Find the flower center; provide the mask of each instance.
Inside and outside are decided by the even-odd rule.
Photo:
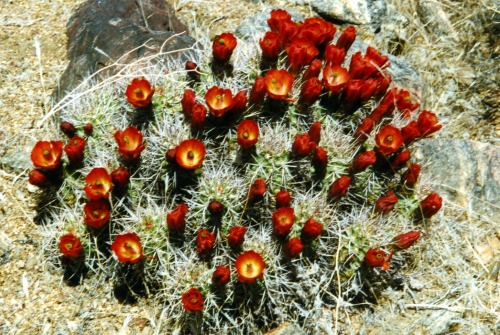
[[[225,43],[224,39],[219,39],[218,43],[221,45],[225,45]]]
[[[73,249],[73,244],[69,243],[66,243],[65,246],[67,250],[69,250]]]
[[[195,153],[194,155],[193,151],[189,151],[187,155],[189,157],[187,158],[193,159],[195,157]]]
[[[254,267],[252,263],[247,263],[246,266],[246,271],[248,275],[252,275],[254,271]]]
[[[129,137],[128,136],[124,136],[124,141],[128,143],[129,141]]]
[[[50,152],[48,151],[50,150],[44,150],[43,153],[44,156],[48,156]]]
[[[246,139],[250,136],[249,135],[248,131],[244,131],[242,135],[244,139]]]
[[[98,215],[99,217],[99,211],[95,210],[92,212],[93,216],[97,217]]]
[[[381,259],[383,257],[382,254],[378,253],[377,255],[376,253],[376,258]]]
[[[387,141],[392,142],[393,138],[392,136],[388,136],[386,137]]]
[[[101,186],[102,184],[103,183],[99,180],[97,181],[96,181],[95,185],[97,186]]]
[[[339,73],[337,72],[332,72],[332,76],[334,77],[338,77],[339,75]]]

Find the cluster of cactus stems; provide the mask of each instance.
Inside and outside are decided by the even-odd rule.
[[[40,187],[40,200],[47,204],[42,220],[49,237],[47,247],[49,256],[62,262],[67,280],[82,280],[89,270],[112,280],[122,298],[133,298],[143,294],[156,300],[161,309],[160,322],[169,329],[185,332],[244,333],[258,332],[290,320],[314,333],[321,332],[318,321],[324,310],[352,301],[373,299],[375,283],[389,283],[392,275],[406,262],[409,253],[404,252],[420,238],[423,224],[439,210],[443,202],[435,192],[418,198],[415,191],[421,167],[411,161],[411,144],[441,128],[434,113],[419,110],[408,91],[392,86],[388,58],[371,47],[345,58],[357,34],[352,26],[337,34],[334,25],[318,17],[295,23],[287,11],[276,9],[268,19],[270,30],[260,37],[260,48],[227,32],[212,39],[212,53],[198,50],[190,61],[171,60],[164,68],[156,64],[126,76],[100,91],[81,96],[62,111],[60,128],[70,141],[38,141],[30,154],[35,168],[29,175],[29,182]]]

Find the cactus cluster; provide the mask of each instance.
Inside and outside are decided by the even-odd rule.
[[[406,250],[420,238],[423,224],[441,208],[441,199],[437,194],[415,195],[421,167],[410,160],[412,143],[440,129],[436,116],[431,111],[420,111],[406,90],[392,86],[388,59],[372,47],[345,58],[357,34],[353,26],[336,35],[334,25],[317,17],[295,23],[285,10],[273,10],[268,21],[270,29],[257,44],[241,40],[226,32],[209,41],[201,41],[203,48],[191,50],[189,62],[163,55],[130,65],[110,79],[84,87],[80,93],[71,95],[60,111],[61,129],[69,141],[40,141],[34,145],[31,158],[35,168],[29,175],[29,182],[40,187],[41,217],[46,234],[47,256],[65,269],[66,280],[79,281],[91,274],[112,280],[120,299],[131,299],[142,295],[157,302],[159,323],[173,333],[249,334],[264,331],[287,321],[295,322],[309,333],[321,333],[324,326],[318,321],[326,310],[362,300],[372,301],[410,256]]]

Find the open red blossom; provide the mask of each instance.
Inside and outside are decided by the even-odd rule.
[[[263,277],[264,271],[266,265],[261,255],[253,250],[245,252],[238,256],[235,262],[235,267],[238,274],[238,280],[243,283],[253,284],[256,280]]]
[[[393,190],[391,190],[387,192],[387,194],[382,196],[376,201],[375,206],[375,211],[380,212],[384,212],[384,213],[392,211],[394,209],[395,205],[398,201],[398,199],[396,195]]]
[[[247,228],[243,226],[235,226],[230,229],[228,236],[228,242],[230,246],[230,247],[235,248],[239,247],[243,244],[244,240],[244,237],[247,230]]]
[[[421,136],[420,130],[419,130],[417,121],[410,121],[406,126],[401,129],[401,131],[405,145],[409,145],[412,142],[417,138]]]
[[[112,181],[114,186],[119,189],[123,189],[124,188],[128,185],[130,177],[130,173],[123,167],[118,167],[118,168],[114,170],[111,174]]]
[[[262,50],[262,54],[265,59],[272,61],[277,59],[279,54],[281,50],[281,42],[279,33],[277,32],[267,31],[264,36],[259,42],[260,46]]]
[[[102,198],[107,199],[112,189],[112,178],[108,173],[105,168],[96,167],[98,168],[93,168],[85,178],[85,185],[84,190],[88,198],[92,200],[98,200]]]
[[[295,220],[294,208],[284,207],[279,208],[273,213],[272,218],[274,232],[277,236],[282,237],[286,236],[291,230]]]
[[[401,183],[408,187],[413,188],[417,181],[421,170],[421,166],[416,163],[414,163],[410,165],[410,167],[402,174],[401,179]]]
[[[374,122],[371,118],[368,117],[363,119],[361,124],[360,125],[356,130],[353,136],[353,137],[359,141],[364,141],[367,139],[373,128]]]
[[[196,99],[195,92],[192,90],[188,89],[184,91],[183,96],[181,100],[181,104],[183,113],[188,119],[192,117],[193,108],[196,103]]]
[[[410,113],[416,109],[420,106],[419,103],[412,103],[411,97],[409,92],[403,89],[401,89],[398,93],[396,99],[396,103],[398,110],[402,113],[404,117],[410,117]]]
[[[325,50],[324,57],[326,64],[333,66],[340,66],[344,60],[346,55],[346,52],[344,48],[333,45],[328,45]]]
[[[293,258],[294,258],[300,255],[304,248],[304,246],[300,238],[298,237],[294,237],[287,242],[284,248],[284,252],[288,257]]]
[[[302,87],[299,98],[299,102],[305,105],[310,105],[314,103],[319,97],[322,91],[323,87],[321,81],[316,77],[312,77],[305,81]]]
[[[251,120],[243,120],[237,128],[237,143],[243,148],[247,149],[253,147],[257,143],[259,134],[259,129],[258,125],[255,121]]]
[[[64,145],[62,141],[38,141],[33,148],[31,154],[31,160],[34,166],[37,168],[47,171],[56,169],[60,166],[63,148]]]
[[[256,179],[250,187],[249,193],[248,196],[249,201],[254,202],[262,200],[264,195],[266,191],[266,184],[264,180],[265,179],[258,178],[260,179]]]
[[[302,78],[304,82],[313,77],[317,77],[320,75],[323,64],[321,60],[319,59],[314,59],[310,64],[308,68],[304,71]]]
[[[100,200],[92,200],[85,204],[84,209],[84,223],[94,228],[99,229],[103,228],[108,222],[110,218],[110,211],[109,206],[106,201]]]
[[[155,91],[154,87],[152,87],[149,81],[144,78],[134,78],[131,83],[127,86],[125,94],[128,102],[133,106],[139,108],[143,108],[149,106],[151,103],[152,98]]]
[[[199,312],[203,311],[204,307],[204,302],[202,293],[196,288],[191,288],[182,295],[181,300],[184,310],[190,312]]]
[[[50,183],[50,181],[47,175],[41,170],[35,169],[30,172],[28,176],[28,182],[33,185],[40,187],[44,187]]]
[[[423,110],[420,114],[417,121],[418,125],[418,128],[420,132],[422,137],[428,136],[433,133],[441,129],[442,125],[437,122],[439,122],[435,114],[427,110]]]
[[[80,239],[73,234],[69,233],[64,235],[60,237],[59,244],[59,249],[62,255],[66,256],[66,257],[75,259],[82,257],[84,251]]]
[[[197,245],[197,249],[196,252],[199,253],[206,253],[211,252],[215,244],[215,234],[210,232],[208,229],[200,229],[198,232],[196,241]]]
[[[355,173],[361,172],[365,170],[370,166],[376,163],[377,157],[376,159],[376,154],[374,150],[370,150],[365,152],[364,152],[356,156],[353,160],[351,168],[352,172]]]
[[[228,266],[223,265],[219,265],[221,266],[217,266],[212,276],[212,281],[213,285],[218,286],[222,286],[226,285],[229,281],[230,279],[231,271]]]
[[[311,241],[315,239],[321,235],[323,229],[323,225],[319,223],[315,220],[313,218],[309,218],[305,223],[301,231],[301,238],[305,241]]]
[[[132,161],[138,158],[143,150],[145,149],[145,145],[143,143],[143,133],[133,126],[131,126],[122,131],[117,130],[114,134],[115,139],[118,145],[118,152],[127,160]]]
[[[70,141],[64,148],[64,150],[70,162],[77,165],[82,163],[84,158],[85,141],[86,140],[78,136],[73,136]]]
[[[303,134],[299,134],[295,135],[295,139],[292,145],[292,154],[296,157],[300,158],[305,157],[312,153],[316,147],[316,142],[312,141],[310,135],[305,133],[301,133]]]
[[[237,45],[237,40],[232,33],[223,33],[223,34],[216,36],[213,41],[212,49],[212,53],[215,61],[222,63],[226,63],[230,58],[233,52]]]
[[[436,214],[440,209],[442,206],[442,199],[439,195],[435,193],[430,193],[425,199],[421,201],[420,205],[420,209],[423,217],[425,218],[429,218]]]
[[[290,207],[291,200],[291,196],[289,192],[285,190],[282,190],[278,192],[275,197],[276,203],[276,208],[286,207]]]
[[[270,69],[266,74],[264,78],[265,85],[268,96],[273,99],[278,100],[287,100],[287,97],[292,88],[294,78],[288,71],[284,70]]]
[[[365,55],[370,61],[372,63],[381,69],[388,67],[391,63],[388,63],[388,56],[384,56],[376,49],[368,45]]]
[[[386,125],[380,129],[375,138],[376,143],[380,152],[381,153],[386,156],[395,152],[400,148],[403,143],[403,137],[399,129],[391,125]]]
[[[397,88],[395,87],[390,90],[386,92],[379,105],[373,110],[369,116],[372,119],[376,122],[379,122],[384,116],[388,115],[394,111],[396,104],[395,106],[397,92]]]
[[[354,26],[350,26],[344,29],[344,30],[339,37],[336,43],[336,46],[342,48],[347,52],[350,48],[354,41],[356,37],[356,29]]]
[[[349,69],[349,74],[351,79],[360,79],[364,80],[369,78],[377,72],[377,68],[370,60],[367,56],[363,56],[361,52],[357,52],[352,55],[350,64]]]
[[[390,245],[392,249],[399,250],[404,250],[409,248],[410,247],[420,238],[421,234],[419,231],[410,231],[403,234],[396,236],[392,241]]]
[[[327,89],[334,94],[338,94],[343,91],[346,85],[349,80],[349,75],[348,71],[344,68],[337,66],[326,65],[323,70],[323,83],[326,89]]]
[[[116,236],[111,246],[111,248],[117,257],[119,262],[133,264],[137,263],[144,258],[142,246],[140,242],[139,236],[134,233],[127,233]]]
[[[60,123],[60,129],[64,134],[70,138],[71,138],[76,135],[76,130],[75,126],[71,123],[67,121],[64,121]]]
[[[205,100],[208,106],[210,114],[214,117],[218,118],[223,116],[230,110],[234,107],[234,101],[232,93],[230,89],[226,89],[213,86],[207,91],[205,96]]]
[[[258,104],[262,104],[264,101],[266,93],[266,86],[264,77],[257,77],[254,83],[250,92],[250,95],[249,100],[251,103]]]
[[[313,44],[319,47],[323,47],[332,41],[336,30],[335,26],[331,23],[321,18],[316,17],[305,19],[300,25],[295,38],[307,40]]]
[[[194,139],[189,139],[181,142],[176,148],[176,153],[175,155],[177,164],[181,167],[187,170],[194,170],[198,168],[202,165],[206,152],[205,145],[200,140]]]
[[[290,68],[290,72],[294,73],[298,72],[303,66],[310,64],[315,57],[318,56],[319,52],[315,45],[305,39],[299,39],[295,38],[291,43],[287,45],[285,49],[287,54],[287,64]]]
[[[330,199],[334,201],[336,201],[343,197],[347,194],[348,189],[350,185],[351,179],[349,176],[342,176],[336,180],[330,185],[328,194]]]
[[[202,104],[198,102],[196,102],[193,107],[192,110],[191,121],[191,125],[192,129],[197,130],[201,130],[204,128],[206,120],[207,115],[207,111],[206,107]]]
[[[397,154],[390,160],[390,164],[392,169],[397,170],[403,168],[410,159],[411,158],[411,154],[410,150],[407,149],[402,151]]]
[[[167,214],[166,218],[167,222],[167,226],[169,230],[170,231],[174,233],[183,233],[185,229],[185,217],[188,211],[188,206],[185,204],[179,204],[174,210]]]
[[[317,146],[314,152],[312,159],[312,164],[317,174],[325,171],[327,166],[328,160],[328,155],[327,151],[323,148],[319,146]]]
[[[291,21],[291,16],[286,10],[278,9],[273,9],[272,11],[271,9],[270,17],[267,21],[268,24],[271,30],[272,31],[277,32],[282,22],[287,21]]]
[[[364,259],[364,263],[366,266],[373,267],[381,267],[384,271],[388,269],[390,265],[389,261],[390,259],[390,255],[389,255],[378,247],[376,248],[370,248],[366,253]]]

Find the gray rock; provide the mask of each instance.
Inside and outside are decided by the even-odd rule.
[[[385,0],[319,0],[311,2],[312,8],[319,14],[324,17],[337,21],[353,24],[370,26],[372,30],[379,30],[381,23],[381,19],[387,14],[387,4]]]
[[[306,333],[301,330],[296,326],[290,323],[284,323],[282,325],[267,333],[264,334],[267,335],[306,335]]]
[[[450,37],[456,41],[459,41],[457,33],[454,29],[452,23],[450,22],[446,13],[441,7],[438,2],[434,1],[424,0],[419,0],[417,4],[417,14],[419,18],[428,32],[437,36],[446,36]]]
[[[81,81],[89,75],[113,63],[117,60],[126,64],[143,57],[161,51],[172,51],[190,47],[196,42],[186,34],[174,36],[178,33],[185,32],[186,28],[174,15],[172,10],[166,2],[161,0],[144,0],[139,2],[134,0],[89,0],[80,6],[76,12],[70,19],[67,26],[68,46],[67,54],[70,63],[60,79],[59,88],[55,90],[53,97],[57,100],[63,97],[65,93],[77,86]],[[114,67],[108,71],[103,71],[102,77],[111,75],[119,69]],[[163,44],[168,38],[168,43]],[[147,47],[143,46],[147,41]]]
[[[461,207],[475,213],[485,216],[497,221],[500,216],[500,147],[493,145],[476,141],[445,139],[429,139],[417,142],[414,154],[420,164],[429,164],[426,170],[430,171],[438,182],[435,186],[437,192],[448,200]]]

